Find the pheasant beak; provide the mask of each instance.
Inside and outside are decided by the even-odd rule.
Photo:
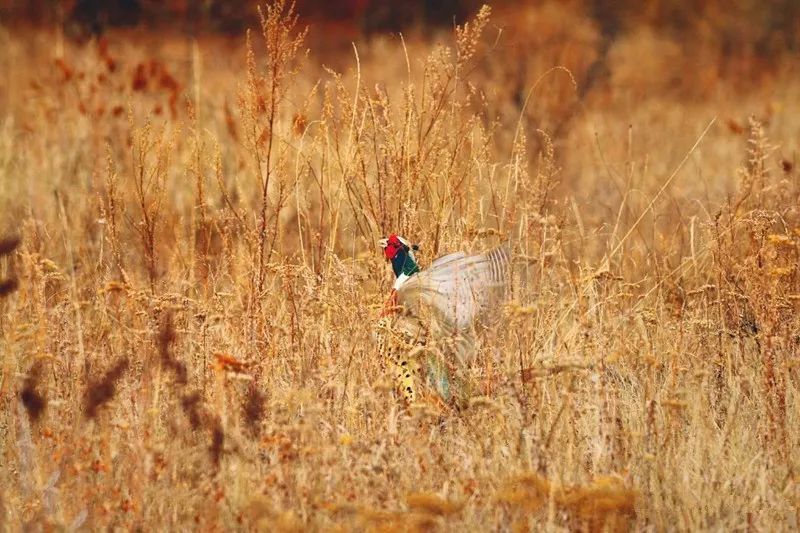
[[[388,238],[382,238],[378,241],[378,245],[383,249],[385,249],[388,245]]]

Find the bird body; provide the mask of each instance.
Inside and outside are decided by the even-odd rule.
[[[395,312],[384,314],[379,324],[379,350],[394,366],[398,385],[408,402],[413,402],[418,394],[414,379],[427,369],[427,379],[444,399],[449,399],[451,390],[450,375],[461,367],[474,351],[474,336],[476,329],[489,324],[498,318],[500,305],[506,299],[510,276],[510,248],[506,244],[483,253],[471,254],[456,252],[438,258],[425,270],[419,269],[414,256],[415,247],[400,237],[394,235],[380,241],[387,259],[391,262],[396,278],[390,302],[397,304]],[[424,352],[426,361],[418,361]]]

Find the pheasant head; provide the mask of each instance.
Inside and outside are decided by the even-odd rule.
[[[388,238],[384,238],[379,241],[379,245],[383,248],[384,254],[387,260],[391,262],[394,273],[397,279],[404,281],[414,274],[420,271],[415,259],[414,251],[418,250],[418,246],[410,243],[405,239],[392,233]]]

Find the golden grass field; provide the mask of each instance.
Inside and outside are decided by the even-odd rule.
[[[512,13],[482,11],[454,32],[384,36],[339,45],[303,28],[281,4],[266,8],[249,37],[193,39],[118,31],[80,45],[58,32],[5,27],[0,33],[0,234],[0,392],[0,522],[3,530],[524,531],[797,530],[800,501],[800,270],[800,175],[800,69],[791,53],[763,69],[748,56],[723,63],[711,48],[688,48],[648,29],[629,32],[609,49],[602,81],[584,92],[600,37],[597,29],[568,9],[551,4]],[[472,395],[464,405],[445,404],[429,394],[416,405],[404,406],[374,345],[372,330],[394,279],[376,241],[394,231],[421,243],[421,265],[454,250],[483,250],[510,239],[516,274],[501,326],[481,336],[477,355],[466,369]]]

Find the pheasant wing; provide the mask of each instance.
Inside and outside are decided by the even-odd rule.
[[[398,291],[398,302],[405,307],[407,311],[418,316],[428,312],[446,330],[452,333],[466,332],[477,320],[488,318],[491,312],[496,309],[505,297],[510,276],[510,251],[507,244],[480,254],[470,255],[460,252],[441,257],[435,260],[429,268],[410,278]]]

